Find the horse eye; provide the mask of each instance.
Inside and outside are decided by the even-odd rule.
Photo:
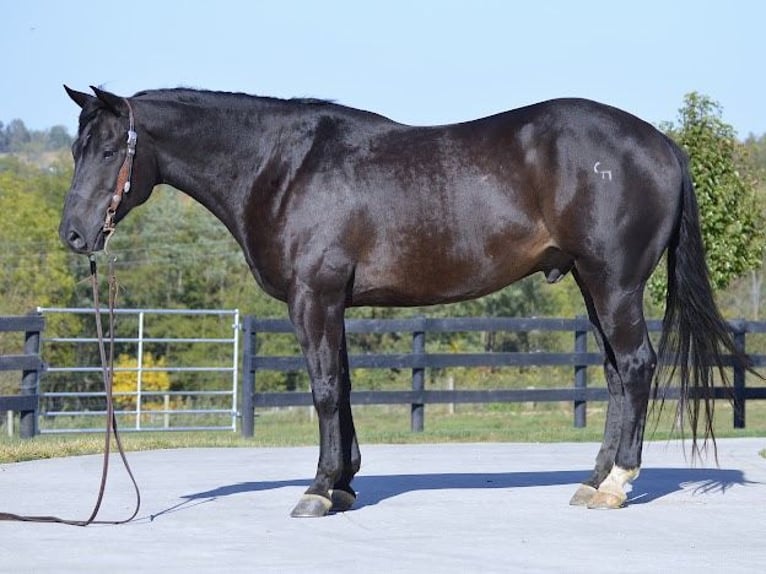
[[[112,150],[105,150],[103,153],[103,158],[105,159],[109,159],[115,155],[115,152]]]

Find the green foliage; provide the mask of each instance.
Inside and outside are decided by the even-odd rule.
[[[722,119],[722,107],[707,96],[693,92],[685,96],[683,106],[679,111],[678,126],[666,124],[664,130],[687,151],[690,159],[690,168],[699,206],[702,232],[712,282],[715,289],[724,289],[738,276],[761,265],[765,241],[762,211],[756,200],[756,179],[744,160],[744,146],[737,141],[734,129]],[[665,293],[663,273],[658,273],[650,287],[655,299],[661,299]]]
[[[47,306],[67,301],[73,287],[74,281],[68,267],[68,256],[59,240],[57,231],[61,204],[71,176],[71,169],[58,164],[43,170],[30,166],[13,157],[2,157],[0,163],[0,253],[0,314],[28,313],[38,306]]]
[[[764,267],[760,266],[739,278],[719,297],[719,303],[725,316],[746,318],[753,320],[762,319],[761,306],[766,297],[766,292],[764,280]],[[764,205],[766,201],[766,133],[758,137],[751,134],[744,142],[744,153],[742,160],[747,171],[753,174],[757,180],[756,194],[759,205]]]
[[[757,137],[751,133],[745,140],[743,145],[745,150],[744,160],[747,166],[758,178],[760,186],[764,184],[764,175],[766,175],[766,134]]]

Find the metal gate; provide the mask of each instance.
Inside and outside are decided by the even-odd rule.
[[[122,429],[136,431],[237,430],[237,402],[239,338],[239,310],[222,310],[116,309],[114,393],[116,413]],[[40,385],[40,433],[69,433],[101,430],[106,409],[93,310],[80,308],[38,308],[46,318],[47,327],[42,343],[42,356],[48,367]],[[105,310],[101,320],[108,324]]]

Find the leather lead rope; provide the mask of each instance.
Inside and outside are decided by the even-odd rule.
[[[105,346],[100,306],[98,276],[95,258],[91,256],[90,267],[96,326],[106,400],[106,419],[105,442],[100,486],[92,514],[85,520],[62,519],[56,516],[34,516],[0,512],[0,520],[11,521],[45,523],[55,523],[83,527],[93,524],[119,525],[132,521],[139,512],[141,500],[140,492],[137,482],[129,465],[119,433],[113,402],[113,388],[115,328],[115,305],[117,293],[117,283],[114,271],[114,259],[110,257],[108,285],[109,289],[109,301],[108,305],[110,338],[108,357]],[[124,466],[134,487],[136,499],[135,509],[128,518],[112,521],[96,520],[105,494],[109,464],[111,441],[113,435]]]

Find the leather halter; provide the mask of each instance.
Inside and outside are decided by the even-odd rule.
[[[122,200],[124,194],[128,193],[131,187],[131,182],[137,139],[137,134],[135,130],[133,110],[129,101],[126,99],[123,100],[128,108],[129,124],[129,128],[127,134],[127,153],[118,173],[115,190],[108,208],[107,209],[103,229],[104,234],[108,237],[115,231],[115,224],[114,219],[116,211]]]

